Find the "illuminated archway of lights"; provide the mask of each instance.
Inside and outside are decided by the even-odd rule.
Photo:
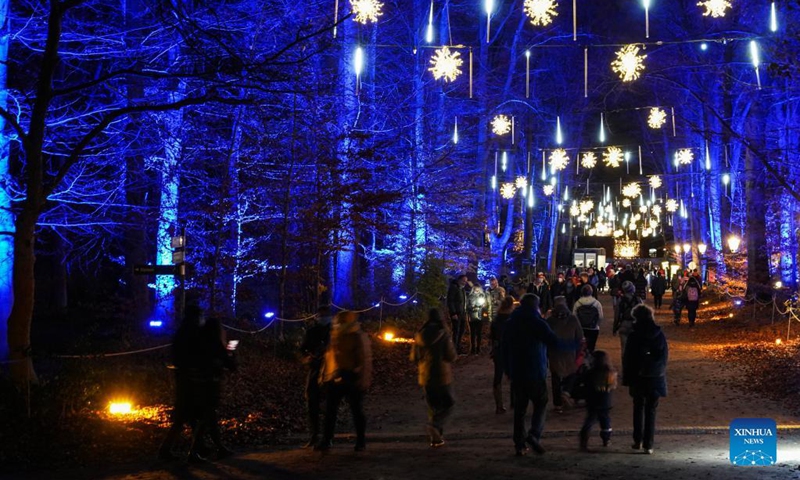
[[[581,166],[585,168],[590,169],[597,165],[597,159],[596,155],[592,152],[586,152],[582,154],[581,162]]]
[[[644,64],[643,62],[647,55],[640,55],[639,52],[641,47],[637,45],[632,44],[625,46],[616,52],[616,58],[611,65],[614,72],[618,74],[623,82],[630,82],[640,77],[641,73],[644,69]]]
[[[502,197],[505,199],[512,199],[516,193],[516,188],[513,183],[508,182],[502,184],[500,192]]]
[[[552,170],[556,171],[560,171],[565,169],[569,162],[569,157],[565,149],[555,149],[550,153],[549,159]]]
[[[525,176],[518,176],[515,181],[515,185],[517,189],[523,190],[527,188],[528,184],[527,179]]]
[[[668,199],[666,202],[665,207],[668,212],[673,213],[678,210],[679,206],[679,203],[674,199]]]
[[[525,0],[524,5],[524,11],[534,26],[545,26],[551,23],[554,17],[558,15],[556,10],[557,2],[550,0]]]
[[[666,112],[658,107],[653,107],[650,111],[648,119],[648,124],[650,128],[655,129],[660,129],[666,122]]]
[[[637,183],[631,183],[623,186],[622,194],[626,197],[633,198],[638,197],[641,193],[641,186]]]
[[[500,115],[495,116],[491,123],[493,133],[497,135],[504,135],[510,132],[511,128],[511,122],[509,118],[505,115],[500,114]]]
[[[662,181],[661,177],[657,175],[654,175],[649,177],[649,182],[650,186],[654,189],[659,189],[662,185]]]
[[[362,24],[366,24],[370,22],[377,22],[379,17],[384,13],[382,11],[383,3],[376,0],[351,0],[351,6],[355,21]]]
[[[606,166],[612,167],[614,168],[619,167],[624,159],[624,156],[622,151],[619,147],[611,146],[603,153],[603,160]]]
[[[554,192],[554,188],[556,188],[552,185],[548,184],[543,186],[543,191],[544,195],[549,196],[551,196]]]
[[[682,165],[687,165],[691,164],[694,158],[694,155],[691,149],[679,149],[676,153],[677,162]]]
[[[460,67],[464,64],[460,57],[460,53],[456,51],[451,52],[446,45],[436,51],[430,62],[432,66],[428,69],[433,73],[434,78],[438,80],[442,78],[451,82],[455,80],[461,73]]]
[[[727,0],[706,0],[700,1],[697,5],[705,8],[705,11],[703,12],[703,16],[710,16],[716,18],[724,17],[727,9],[732,7],[732,4]]]

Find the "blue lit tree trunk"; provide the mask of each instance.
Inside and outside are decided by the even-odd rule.
[[[8,319],[14,299],[13,292],[13,246],[14,218],[11,212],[11,198],[5,186],[10,185],[9,172],[9,156],[10,132],[6,130],[5,120],[0,116],[0,181],[4,187],[0,191],[0,360],[7,358],[9,352],[8,347]],[[7,104],[7,65],[9,42],[9,0],[0,0],[0,108],[5,109]]]

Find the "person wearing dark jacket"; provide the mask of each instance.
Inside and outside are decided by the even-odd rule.
[[[466,329],[467,315],[467,297],[465,289],[467,282],[467,275],[461,275],[451,281],[447,294],[447,306],[448,314],[451,324],[451,331],[454,345],[458,353],[461,353],[460,343]]]
[[[665,277],[665,273],[663,269],[659,269],[657,275],[651,279],[651,293],[653,296],[654,302],[654,306],[656,309],[660,309],[662,305],[662,300],[667,288],[667,282]]]
[[[587,397],[586,404],[587,414],[580,433],[580,448],[584,451],[588,451],[588,442],[591,429],[596,420],[601,426],[600,436],[604,446],[608,446],[611,436],[610,410],[613,406],[612,392],[617,386],[617,373],[611,365],[609,356],[605,351],[599,350],[594,352],[591,368],[586,372]]]
[[[634,283],[636,290],[636,295],[643,301],[645,301],[647,292],[648,283],[647,279],[645,275],[644,269],[640,268],[638,274]]]
[[[550,285],[551,305],[555,305],[554,300],[557,297],[562,296],[566,298],[568,295],[567,287],[567,283],[563,272],[558,272],[556,281]]]
[[[456,360],[457,354],[450,335],[442,321],[439,309],[431,309],[427,320],[415,336],[415,342],[411,352],[411,361],[418,364],[418,383],[423,389],[428,407],[428,423],[426,427],[429,434],[431,447],[439,447],[445,444],[443,435],[445,423],[455,403],[452,392],[452,374],[451,363]]]
[[[545,278],[544,272],[538,272],[536,279],[528,287],[527,292],[535,294],[540,300],[540,310],[544,315],[549,311],[552,306],[549,285]]]
[[[570,395],[571,388],[577,368],[577,358],[584,340],[584,332],[577,317],[567,308],[565,297],[557,297],[557,301],[546,321],[558,338],[566,342],[573,342],[576,346],[576,350],[563,350],[552,348],[548,349],[548,356],[551,379],[551,387],[553,398],[553,404],[556,412],[561,413],[565,403],[571,404]]]
[[[493,394],[496,406],[496,414],[501,414],[507,412],[503,405],[502,389],[503,367],[503,354],[502,347],[503,333],[508,320],[514,309],[514,297],[506,296],[500,304],[496,317],[490,327],[490,339],[492,347],[490,354],[494,364],[493,389]]]
[[[320,402],[321,398],[320,377],[324,359],[324,355],[329,342],[332,317],[329,306],[325,305],[319,308],[318,316],[311,319],[307,325],[304,340],[300,348],[307,371],[305,391],[308,425],[311,438],[305,447],[313,447],[319,442],[320,426]]]
[[[697,310],[699,306],[699,300],[701,296],[702,288],[701,283],[698,276],[690,275],[683,289],[681,299],[686,307],[688,315],[688,322],[690,327],[693,327],[695,323]]]
[[[620,341],[620,349],[622,355],[624,353],[628,336],[632,331],[635,320],[632,315],[632,309],[643,302],[636,294],[635,286],[631,282],[627,281],[622,284],[623,295],[619,304],[617,313],[612,330],[613,336],[619,333]],[[623,374],[624,372],[624,362],[623,364]]]
[[[545,421],[548,398],[546,382],[548,361],[547,355],[548,347],[554,348],[577,349],[571,341],[568,345],[561,345],[556,335],[543,319],[539,310],[539,298],[533,294],[525,294],[520,301],[520,305],[512,314],[503,334],[504,369],[511,381],[514,394],[514,441],[517,456],[525,455],[526,443],[530,444],[535,452],[541,454],[546,453],[540,442]],[[534,403],[530,429],[525,436],[524,421],[528,403]]]
[[[637,450],[643,447],[646,454],[653,454],[656,414],[659,398],[667,396],[666,370],[668,359],[668,344],[663,332],[655,323],[652,310],[643,304],[633,308],[632,314],[635,319],[633,331],[629,336],[623,356],[623,385],[628,386],[630,395],[633,399],[633,443],[632,448]]]

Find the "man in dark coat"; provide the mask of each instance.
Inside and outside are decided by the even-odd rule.
[[[633,330],[628,338],[623,356],[623,385],[629,386],[629,392],[633,400],[633,449],[644,448],[645,453],[652,454],[655,430],[656,411],[660,398],[667,395],[666,369],[668,358],[668,345],[662,330],[655,323],[652,310],[643,304],[633,308],[632,314],[635,319]]]
[[[447,295],[447,308],[449,317],[451,324],[451,329],[454,345],[458,353],[461,353],[460,343],[466,329],[467,315],[467,297],[465,289],[467,282],[467,276],[462,274],[455,279],[451,281]]]
[[[539,308],[542,314],[546,314],[551,309],[551,297],[548,283],[543,272],[538,272],[537,276],[533,283],[530,284],[528,288],[528,293],[532,293],[538,296],[540,300]]]
[[[303,343],[300,348],[307,371],[305,394],[307,405],[307,414],[310,439],[305,447],[313,447],[318,444],[320,431],[320,403],[321,397],[320,378],[325,352],[329,342],[332,317],[329,306],[323,304],[318,311],[318,316],[311,319],[307,325]]]
[[[665,273],[663,269],[659,269],[657,275],[651,279],[651,294],[653,295],[654,305],[655,309],[660,309],[662,305],[662,300],[667,288],[667,282],[665,277]]]
[[[568,294],[567,289],[567,283],[563,272],[559,272],[557,275],[556,281],[550,285],[550,289],[551,305],[555,305],[554,299],[560,296],[567,297]]]

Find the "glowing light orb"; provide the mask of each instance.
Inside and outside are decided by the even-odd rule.
[[[383,3],[376,0],[351,0],[351,6],[355,21],[362,24],[366,24],[372,22],[377,22],[379,17],[384,13],[382,11]]]
[[[115,415],[127,415],[133,413],[132,406],[130,402],[109,402],[109,413]]]
[[[644,68],[644,60],[648,55],[640,55],[639,52],[641,47],[636,45],[627,45],[616,52],[616,58],[611,65],[613,71],[618,74],[623,82],[630,82],[639,78]]]
[[[515,184],[508,182],[502,184],[500,191],[501,195],[505,199],[512,199],[516,193],[516,189]]]
[[[676,152],[676,160],[678,164],[683,165],[687,165],[691,164],[694,158],[694,154],[691,149],[681,149]]]
[[[508,116],[500,114],[494,117],[491,123],[493,133],[497,135],[504,135],[510,132],[511,128],[511,121]]]
[[[463,65],[463,61],[460,57],[460,53],[456,51],[451,52],[446,45],[441,48],[437,49],[430,62],[432,66],[428,69],[433,73],[435,80],[443,79],[450,82],[454,81],[461,73],[460,67]]]
[[[619,147],[612,146],[607,149],[603,154],[603,161],[606,166],[610,167],[615,168],[619,167],[624,160],[624,155],[622,151]]]
[[[661,177],[657,175],[654,175],[649,177],[649,184],[651,188],[656,189],[660,188],[662,185],[662,181]]]
[[[593,168],[597,163],[597,159],[596,155],[592,152],[584,152],[581,158],[581,166],[588,169]]]
[[[522,190],[526,189],[528,185],[527,178],[524,176],[518,176],[515,181],[515,185],[518,189]]]
[[[557,2],[550,0],[525,0],[524,5],[524,11],[534,26],[544,26],[550,24],[554,17],[558,15],[556,10]]]
[[[648,119],[648,124],[650,128],[655,129],[660,129],[666,122],[666,112],[660,108],[654,106],[650,111]]]
[[[543,190],[544,194],[547,196],[551,196],[554,192],[554,187],[555,186],[547,184],[549,185],[544,185]]]
[[[697,6],[704,7],[705,11],[703,12],[703,16],[710,16],[716,18],[724,17],[727,9],[732,7],[732,4],[727,0],[706,0],[698,2]]]
[[[569,162],[569,157],[565,149],[556,149],[551,152],[549,158],[550,164],[552,171],[559,171],[564,170],[567,166]]]
[[[673,199],[668,199],[666,202],[665,207],[668,212],[673,213],[678,210],[679,206],[679,204],[677,200]]]
[[[637,197],[641,194],[641,187],[639,184],[634,182],[626,185],[623,187],[622,194],[626,197],[632,198]]]

